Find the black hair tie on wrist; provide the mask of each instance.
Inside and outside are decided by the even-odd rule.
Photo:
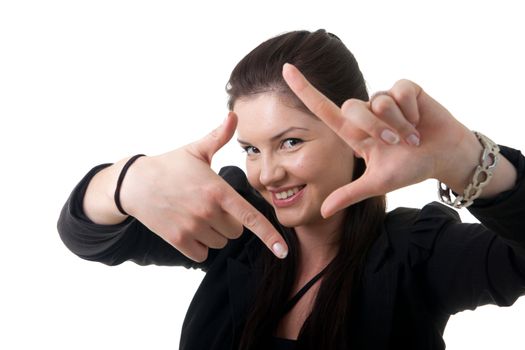
[[[133,156],[125,163],[125,164],[122,169],[118,178],[115,192],[114,196],[114,200],[117,208],[123,215],[129,215],[129,214],[125,212],[121,205],[120,198],[120,192],[123,180],[130,166],[139,158],[146,155],[142,154],[138,154]]]

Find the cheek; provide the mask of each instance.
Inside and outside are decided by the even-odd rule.
[[[290,162],[290,168],[293,168],[295,173],[300,176],[306,180],[311,179],[315,179],[322,175],[326,173],[327,167],[331,162],[329,158],[333,159],[333,158],[321,151],[322,152],[306,152],[295,158],[294,158],[293,162]]]
[[[259,179],[260,172],[258,167],[254,164],[251,162],[247,160],[246,163],[246,169],[248,181],[251,186],[258,190],[260,190],[261,186]]]
[[[318,152],[303,157],[298,161],[296,165],[303,175],[305,180],[318,183],[323,189],[323,191],[330,191],[352,181],[354,162],[353,154],[350,152],[342,152],[341,148],[332,149],[327,147]]]

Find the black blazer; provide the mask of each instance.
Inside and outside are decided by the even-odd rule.
[[[399,208],[387,213],[382,232],[370,250],[364,272],[361,308],[357,314],[360,339],[355,340],[359,349],[444,349],[443,332],[450,315],[488,303],[504,306],[512,305],[520,295],[525,294],[525,234],[522,228],[525,222],[525,159],[519,151],[500,145],[503,155],[513,163],[518,171],[518,179],[514,188],[490,199],[479,199],[468,209],[482,224],[461,223],[459,216],[455,210],[437,202],[430,203],[421,209]],[[207,260],[203,263],[196,263],[187,258],[150,231],[133,217],[118,225],[104,226],[91,223],[82,210],[82,200],[89,181],[105,164],[92,169],[76,187],[63,208],[58,223],[58,230],[63,241],[77,256],[115,266],[129,259],[139,264],[175,265],[202,269],[206,274],[189,307],[183,326],[179,349],[188,350],[235,349],[260,272],[255,263],[261,249],[267,249],[257,237],[247,230],[238,239],[229,241],[225,248],[218,250],[211,249]],[[221,169],[220,175],[244,197],[264,213],[269,206],[250,186],[243,172],[234,166]]]

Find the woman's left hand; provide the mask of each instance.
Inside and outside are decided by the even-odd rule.
[[[323,121],[347,143],[366,164],[366,171],[361,177],[331,193],[325,200],[321,209],[322,217],[327,217],[344,208],[367,198],[384,194],[432,178],[437,179],[448,185],[454,190],[462,191],[469,182],[482,151],[482,147],[474,134],[466,127],[458,121],[441,105],[427,94],[416,84],[407,80],[400,80],[389,90],[376,95],[368,102],[355,99],[347,100],[340,108],[313,87],[293,65],[287,64],[283,68],[283,77],[292,90],[314,114]]]

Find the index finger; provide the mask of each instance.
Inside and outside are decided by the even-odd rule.
[[[344,125],[344,119],[341,110],[338,106],[325,96],[313,86],[310,83],[296,67],[286,62],[283,67],[283,77],[290,88],[305,105],[312,112],[328,125],[334,131],[339,134]]]
[[[277,232],[273,225],[269,222],[267,218],[241,196],[231,187],[227,185],[223,196],[220,200],[221,208],[231,215],[262,240],[262,241],[277,257],[282,259],[286,257],[288,253],[288,247],[281,234]]]

